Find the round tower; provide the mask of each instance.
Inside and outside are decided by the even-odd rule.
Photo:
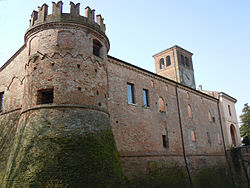
[[[110,124],[107,106],[107,53],[109,49],[109,41],[105,33],[105,26],[101,15],[95,16],[95,10],[85,7],[85,16],[80,15],[80,4],[70,3],[70,13],[62,13],[63,2],[53,3],[52,14],[48,15],[48,6],[44,4],[31,14],[30,26],[25,35],[25,43],[28,50],[29,61],[24,64],[26,72],[22,110],[13,154],[9,164],[9,170],[6,174],[7,183],[11,187],[39,186],[62,187],[119,187],[123,178],[117,151]]]

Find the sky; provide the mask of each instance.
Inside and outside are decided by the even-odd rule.
[[[237,115],[240,115],[245,103],[250,103],[250,8],[250,0],[146,0],[128,0],[124,1],[114,0],[71,0],[75,3],[81,3],[80,14],[84,15],[85,6],[89,6],[96,10],[96,14],[102,14],[106,28],[106,33],[110,41],[111,47],[108,55],[110,55],[155,73],[153,55],[172,46],[177,45],[193,53],[193,59],[196,87],[201,84],[204,90],[212,90],[224,92],[237,99],[236,107]],[[0,0],[0,67],[24,44],[24,35],[29,26],[29,21],[31,13],[44,3],[49,4],[49,14],[52,10],[52,0]],[[69,0],[63,0],[63,12],[69,12]]]

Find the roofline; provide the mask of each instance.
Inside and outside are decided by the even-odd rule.
[[[25,43],[9,60],[6,60],[8,61],[4,64],[2,65],[4,66],[0,67],[0,72],[10,64],[15,57],[17,57],[17,55],[19,55],[23,50],[26,46]]]
[[[177,86],[181,86],[188,89],[201,94],[205,96],[213,99],[217,101],[218,101],[218,99],[202,92],[198,90],[191,88],[180,83],[174,81],[170,79],[157,74],[149,71],[145,69],[141,68],[137,66],[124,61],[109,55],[108,54],[108,58],[110,58],[114,60],[118,61],[125,64],[129,66],[131,66],[142,71],[147,72],[147,73],[157,77],[168,81],[171,82]]]
[[[192,55],[194,54],[192,53],[187,50],[183,48],[178,46],[179,45],[175,45],[171,47],[161,51],[162,52],[157,53],[151,57],[154,57],[168,50],[174,49],[175,48],[179,48],[191,54]]]
[[[227,94],[223,92],[219,92],[220,97],[221,96],[225,95],[223,96],[227,96],[225,97],[227,98],[235,103],[237,102],[237,99],[234,98]]]

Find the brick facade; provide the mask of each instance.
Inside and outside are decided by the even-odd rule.
[[[45,4],[32,14],[30,27],[25,36],[25,44],[0,70],[0,93],[4,91],[3,110],[0,114],[0,128],[5,131],[1,132],[0,142],[4,143],[0,153],[0,179],[2,187],[18,187],[22,185],[28,186],[35,182],[34,186],[49,185],[71,185],[75,188],[79,185],[86,185],[89,180],[91,186],[97,187],[106,182],[107,186],[116,187],[121,183],[123,172],[131,181],[135,176],[146,175],[156,168],[180,168],[184,170],[189,183],[196,183],[195,176],[198,170],[207,168],[224,167],[226,172],[228,167],[226,157],[218,107],[218,99],[181,84],[179,74],[175,81],[168,79],[175,76],[172,68],[170,78],[161,73],[155,74],[108,55],[109,44],[102,18],[99,14],[95,23],[94,11],[87,7],[85,17],[79,15],[79,4],[71,4],[71,14],[62,13],[62,2],[53,3],[52,15],[47,15],[48,6]],[[41,102],[42,92],[52,91],[52,104],[45,104]],[[127,83],[133,85],[134,104],[128,104]],[[143,89],[148,91],[148,107],[143,104]],[[93,54],[96,40],[100,46],[98,55]],[[14,140],[6,144],[5,138]],[[80,178],[69,177],[71,173]],[[15,123],[14,129],[7,129]],[[38,177],[44,173],[44,180]],[[11,138],[6,137],[9,130]],[[180,56],[175,56],[177,62]],[[160,102],[163,110],[159,109]],[[191,70],[193,66],[190,58]],[[191,57],[190,53],[184,52]],[[54,173],[58,175],[49,176]]]

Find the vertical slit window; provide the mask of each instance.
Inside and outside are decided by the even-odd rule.
[[[4,92],[1,92],[0,95],[0,112],[4,111],[3,110],[3,104],[4,96]]]
[[[207,134],[208,143],[211,145],[211,140],[210,133],[208,131]]]
[[[182,56],[181,54],[181,61],[182,65],[185,65],[184,58],[183,54]]]
[[[230,117],[231,115],[231,109],[229,104],[228,106],[228,110]]]
[[[130,104],[135,104],[135,100],[134,89],[134,84],[128,83],[127,84],[127,88],[128,102]]]
[[[168,137],[167,132],[166,135],[162,135],[162,139],[163,147],[165,148],[169,148]]]
[[[185,58],[186,66],[189,67],[189,60],[186,56]]]
[[[163,131],[165,132],[162,136],[163,147],[165,148],[169,148],[169,144],[168,135],[168,131],[167,130]]]
[[[143,107],[149,107],[149,103],[148,90],[147,89],[143,89]]]

